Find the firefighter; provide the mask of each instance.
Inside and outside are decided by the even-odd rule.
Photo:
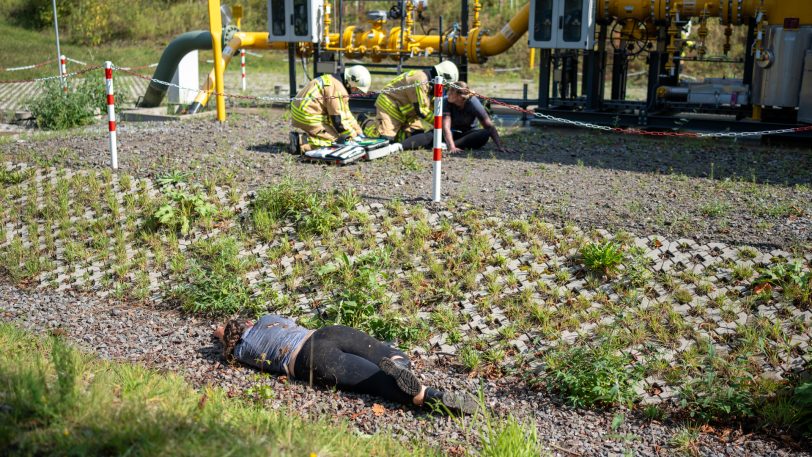
[[[364,66],[356,65],[346,68],[343,74],[327,74],[313,79],[299,91],[295,100],[291,103],[292,121],[293,127],[304,130],[306,141],[299,132],[291,132],[290,153],[301,153],[326,146],[362,135],[362,130],[349,108],[349,93],[356,92],[367,93],[371,84],[371,75]]]
[[[401,74],[388,83],[381,94],[376,98],[376,118],[365,121],[364,126],[364,132],[366,136],[387,138],[391,141],[402,141],[406,137],[423,132],[422,119],[431,124],[433,115],[432,102],[430,97],[433,87],[430,83],[438,75],[443,77],[444,82],[456,82],[459,76],[458,69],[452,61],[444,61],[427,70],[412,70]],[[408,87],[416,84],[416,87]],[[405,87],[409,88],[397,90]]]

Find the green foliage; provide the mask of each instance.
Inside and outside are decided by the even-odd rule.
[[[753,378],[745,369],[734,362],[730,362],[716,356],[714,346],[708,345],[707,354],[703,358],[698,371],[691,376],[686,375],[680,386],[680,406],[691,418],[704,422],[709,422],[745,419],[753,416],[756,399]]]
[[[799,429],[808,439],[812,439],[812,381],[808,381],[798,386],[795,390],[792,399],[792,403],[800,412],[797,423]]]
[[[325,284],[334,292],[327,304],[323,318],[323,324],[338,324],[351,326],[367,332],[380,339],[387,341],[397,341],[404,345],[417,339],[422,331],[417,325],[411,325],[403,318],[394,314],[380,313],[384,301],[386,289],[379,283],[381,258],[377,253],[372,253],[352,261],[345,253],[334,262],[324,266],[318,272]]]
[[[341,194],[338,198],[333,194],[327,194],[314,191],[305,183],[290,179],[285,179],[279,183],[262,189],[258,192],[252,206],[252,212],[251,217],[254,228],[263,239],[268,240],[274,238],[274,230],[281,224],[286,222],[295,224],[298,232],[303,235],[324,235],[338,228],[341,223],[340,213],[341,209],[357,202],[357,198],[352,192]]]
[[[42,89],[38,96],[28,104],[28,108],[36,118],[39,127],[52,130],[59,130],[91,124],[95,115],[101,113],[102,109],[106,109],[106,96],[103,82],[101,78],[90,75],[81,80],[77,87],[69,87],[68,92],[63,92],[62,83],[58,80],[48,80],[42,83]]]
[[[808,306],[812,305],[812,271],[803,272],[803,266],[799,260],[792,263],[780,263],[772,265],[768,268],[760,270],[761,275],[752,282],[753,287],[763,286],[767,284],[774,287],[779,287],[783,290],[784,294],[798,303],[804,305]]]
[[[22,170],[10,171],[4,168],[0,168],[0,184],[6,186],[19,184],[29,178],[32,174],[30,169],[26,170]]]
[[[611,241],[607,241],[601,244],[590,243],[584,246],[580,250],[582,261],[586,268],[594,272],[609,275],[613,274],[621,263],[624,257],[619,245]]]
[[[299,413],[283,410],[270,410],[257,401],[274,396],[263,386],[254,387],[249,399],[233,398],[221,389],[207,388],[196,391],[178,374],[163,374],[140,366],[100,360],[83,355],[59,339],[35,337],[9,324],[0,324],[0,383],[3,387],[0,414],[0,455],[116,455],[153,456],[158,455],[219,456],[231,454],[245,456],[358,455],[439,455],[419,443],[400,443],[382,434],[361,437],[345,422],[305,419]]]
[[[503,416],[497,415],[485,406],[484,395],[480,389],[478,396],[478,412],[468,418],[454,417],[455,421],[463,431],[463,436],[477,436],[482,447],[477,455],[487,457],[536,457],[545,455],[539,442],[537,427],[532,419],[522,423],[512,415]]]
[[[572,404],[579,407],[586,407],[594,405],[630,405],[638,398],[632,386],[643,378],[644,366],[635,363],[633,358],[627,353],[620,352],[605,342],[596,347],[576,346],[566,347],[562,345],[551,350],[543,358],[546,365],[542,378],[550,389],[560,392]]]
[[[240,243],[232,237],[201,240],[192,247],[193,256],[190,260],[184,284],[175,288],[172,294],[186,312],[211,316],[226,316],[241,312],[259,314],[267,304],[262,296],[255,296],[244,275],[255,266],[255,260],[239,257]]]
[[[185,190],[172,188],[169,188],[163,191],[169,201],[161,206],[152,214],[151,225],[157,228],[165,227],[173,231],[178,231],[184,235],[188,234],[192,225],[196,220],[203,219],[203,220],[210,219],[217,214],[217,210],[216,206],[208,202],[205,195],[201,192],[191,193]]]

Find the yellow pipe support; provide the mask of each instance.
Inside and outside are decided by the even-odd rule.
[[[224,122],[226,117],[225,108],[225,104],[223,95],[224,89],[224,68],[221,45],[222,37],[222,23],[220,13],[220,0],[208,0],[208,7],[210,27],[210,32],[212,37],[214,58],[214,86],[218,94],[216,98],[217,108],[217,121]]]

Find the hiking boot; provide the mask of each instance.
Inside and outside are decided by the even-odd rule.
[[[479,407],[479,403],[476,397],[467,392],[461,392],[443,391],[433,388],[428,388],[425,393],[424,402],[425,406],[444,412],[448,412],[456,414],[461,414],[470,415],[475,413]]]
[[[304,135],[299,132],[292,131],[289,135],[288,153],[296,155],[303,153],[302,146],[304,139]]]
[[[395,379],[400,390],[406,394],[413,397],[420,393],[422,389],[422,385],[416,375],[410,371],[408,360],[400,358],[394,359],[386,357],[380,360],[379,366],[382,371]]]

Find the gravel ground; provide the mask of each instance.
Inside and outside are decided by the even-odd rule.
[[[406,439],[420,439],[450,451],[466,439],[464,431],[458,424],[446,418],[431,416],[412,408],[389,404],[384,415],[375,416],[370,407],[379,400],[371,397],[310,388],[302,384],[287,382],[275,377],[261,377],[248,368],[225,366],[219,354],[220,348],[210,335],[214,322],[161,309],[142,307],[75,294],[22,290],[5,282],[0,282],[0,318],[42,334],[57,328],[84,349],[109,359],[137,362],[162,370],[179,371],[196,386],[211,384],[219,386],[237,395],[254,384],[265,383],[272,386],[275,396],[269,403],[270,408],[289,407],[306,415],[319,416],[328,415],[349,420],[362,433],[385,432]],[[681,429],[677,424],[650,422],[631,416],[615,431],[610,428],[614,414],[608,412],[575,410],[542,393],[531,391],[514,379],[505,378],[483,384],[485,399],[498,413],[511,412],[521,418],[535,418],[543,445],[554,455],[618,455],[625,451],[642,456],[671,455],[675,453],[670,439]],[[752,455],[811,455],[789,445],[761,435],[745,434],[738,430],[708,430],[697,439],[697,451],[703,455],[747,456]],[[476,384],[440,359],[424,357],[414,360],[424,382],[444,388],[476,389]]]
[[[463,200],[494,214],[510,216],[538,212],[560,225],[570,221],[584,228],[624,229],[642,235],[655,234],[674,238],[689,237],[701,242],[714,241],[799,251],[809,250],[812,243],[812,151],[731,141],[642,138],[561,129],[512,127],[503,129],[507,144],[515,153],[498,155],[491,147],[462,156],[445,157],[443,166],[445,202]],[[172,170],[190,170],[202,175],[217,173],[231,174],[248,191],[288,175],[319,183],[324,188],[353,187],[368,199],[426,200],[430,192],[430,153],[419,151],[368,163],[358,163],[345,167],[331,167],[301,162],[283,152],[289,126],[281,110],[233,110],[223,126],[207,119],[191,119],[178,123],[127,123],[119,127],[119,162],[121,169],[139,176],[152,176]],[[0,154],[13,161],[41,161],[74,167],[105,166],[109,155],[106,135],[98,125],[84,131],[19,138],[0,144]]]

